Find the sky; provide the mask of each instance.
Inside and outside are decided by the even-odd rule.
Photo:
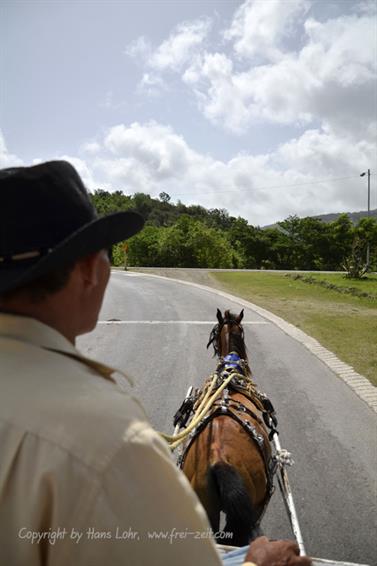
[[[359,174],[371,168],[371,208],[377,208],[376,172],[377,160],[377,1],[364,0],[116,0],[0,0],[0,167],[28,165],[52,159],[66,159],[76,167],[89,189],[121,190],[126,194],[144,192],[156,197],[165,191],[174,203],[199,204],[208,208],[225,208],[232,216],[241,216],[254,225],[267,225],[295,214],[301,217],[326,213],[367,210],[367,178]]]

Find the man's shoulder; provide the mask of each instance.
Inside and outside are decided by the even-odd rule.
[[[62,354],[24,345],[13,351],[8,347],[4,353],[0,345],[3,354],[1,363],[0,381],[4,393],[0,400],[0,418],[8,423],[37,437],[41,443],[49,443],[58,446],[73,456],[82,459],[86,465],[100,469],[122,445],[129,436],[131,428],[137,421],[143,430],[150,431],[151,429],[141,404],[131,393],[78,360],[70,358]]]

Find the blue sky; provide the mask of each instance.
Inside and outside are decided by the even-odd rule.
[[[89,188],[123,189],[126,194],[142,191],[157,196],[162,190],[188,204],[198,203],[210,208],[225,208],[233,215],[241,215],[254,224],[265,225],[293,214],[303,215],[366,209],[366,181],[358,175],[369,167],[372,171],[372,208],[376,207],[376,52],[377,40],[376,3],[367,1],[254,0],[168,1],[39,1],[3,0],[0,6],[1,69],[0,112],[0,166],[22,165],[55,158],[67,158],[77,167]]]

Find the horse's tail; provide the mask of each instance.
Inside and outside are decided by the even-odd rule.
[[[242,546],[247,544],[253,536],[257,524],[258,516],[247,491],[243,480],[239,472],[230,465],[224,462],[219,462],[211,466],[210,472],[217,488],[221,509],[226,513],[226,524],[224,530],[226,532],[232,533],[232,538],[221,540],[219,542],[236,546]]]

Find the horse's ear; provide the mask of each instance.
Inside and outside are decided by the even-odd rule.
[[[217,319],[220,325],[223,324],[223,317],[221,312],[219,308],[217,310]]]
[[[242,309],[242,310],[238,316],[236,317],[236,321],[240,324],[243,318],[244,314],[244,309]]]

